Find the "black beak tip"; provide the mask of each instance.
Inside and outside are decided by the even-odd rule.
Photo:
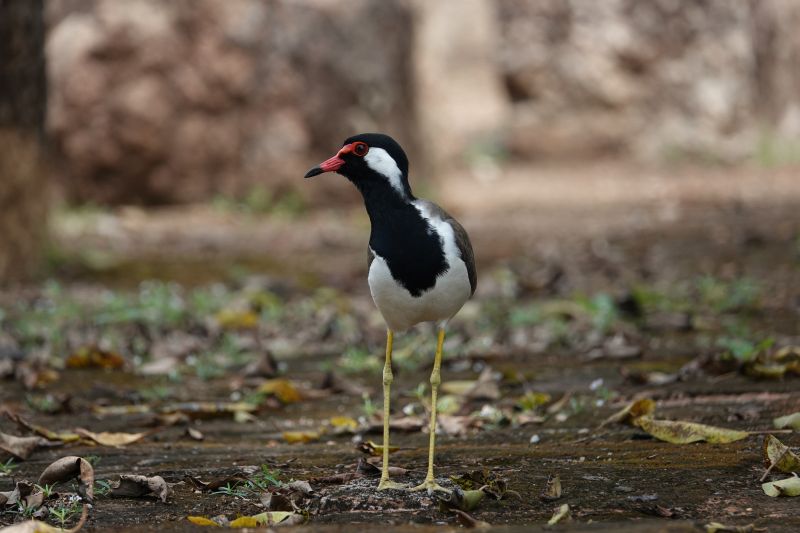
[[[321,174],[325,172],[318,166],[311,168],[305,175],[304,178],[310,178]]]

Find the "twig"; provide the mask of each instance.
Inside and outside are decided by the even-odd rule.
[[[765,430],[747,431],[751,435],[755,435],[776,434],[789,434],[795,432],[791,429],[781,429],[779,430]]]

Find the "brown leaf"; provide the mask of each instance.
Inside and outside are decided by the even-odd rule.
[[[212,481],[205,482],[194,476],[187,475],[182,478],[196,489],[205,492],[212,492],[222,487],[229,486],[234,487],[239,484],[246,483],[249,479],[243,474],[238,473],[230,475],[216,478],[211,480]]]
[[[89,368],[112,369],[118,369],[124,367],[125,363],[125,359],[117,353],[103,350],[96,346],[86,346],[79,349],[68,357],[65,363],[67,368]]]
[[[633,419],[633,423],[657,439],[676,444],[684,444],[702,441],[713,443],[729,443],[744,439],[749,436],[749,432],[728,429],[691,422],[681,421],[656,420],[648,416],[643,416]]]
[[[90,504],[93,500],[94,476],[93,468],[89,462],[82,458],[75,456],[66,456],[52,463],[43,471],[38,480],[39,486],[48,485],[53,485],[57,483],[67,481],[77,477],[81,482],[81,487],[78,491]]]
[[[122,474],[116,486],[111,489],[110,496],[122,498],[129,497],[136,498],[146,496],[156,496],[164,503],[171,493],[171,489],[164,479],[160,476],[156,476],[148,477],[140,475],[130,475]]]
[[[647,398],[643,398],[631,402],[622,409],[609,417],[601,423],[600,427],[613,423],[625,423],[633,426],[633,420],[642,416],[648,416],[653,414],[656,406],[654,400]]]
[[[364,474],[357,472],[347,472],[345,473],[335,474],[327,476],[317,477],[310,478],[310,482],[316,484],[344,484],[357,479],[363,478]]]
[[[18,437],[0,432],[0,449],[22,460],[26,459],[38,448],[42,446],[48,446],[52,444],[40,437]]]
[[[8,412],[6,412],[6,416],[12,421],[20,426],[41,436],[51,441],[58,441],[64,443],[78,442],[81,437],[77,433],[69,432],[55,432],[44,427],[33,424],[17,414]]]
[[[371,441],[361,442],[356,445],[356,450],[357,450],[368,455],[377,456],[382,456],[384,448],[383,444],[378,444],[370,440]],[[390,445],[388,450],[390,454],[398,450],[399,447]]]
[[[772,435],[767,435],[764,440],[762,448],[764,461],[767,468],[773,468],[783,472],[793,472],[800,471],[800,458],[779,440]]]
[[[491,525],[487,522],[476,519],[467,513],[458,509],[451,509],[456,515],[458,523],[466,529],[473,529],[484,530],[491,529]]]
[[[559,499],[562,495],[562,488],[559,474],[551,474],[548,478],[547,483],[540,496],[540,499],[547,501],[553,501]]]
[[[76,428],[76,433],[101,445],[115,447],[121,447],[135,442],[143,438],[148,433],[119,433],[105,432],[95,433],[82,428]]]

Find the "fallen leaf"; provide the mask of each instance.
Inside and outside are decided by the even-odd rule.
[[[284,379],[273,379],[265,381],[258,389],[258,392],[268,395],[273,395],[284,404],[289,404],[299,402],[302,398],[296,387],[290,380]]]
[[[753,524],[749,524],[742,526],[727,525],[717,522],[712,522],[705,525],[706,533],[751,533],[757,531],[767,531],[765,530],[756,530],[755,525]]]
[[[356,432],[359,426],[358,422],[354,418],[340,416],[330,418],[330,422],[336,433],[351,432]]]
[[[794,497],[795,496],[800,496],[800,477],[794,476],[779,481],[763,483],[762,488],[765,494],[771,497],[786,496]]]
[[[300,443],[306,443],[316,441],[321,438],[320,432],[312,431],[284,431],[282,434],[284,440],[289,444]]]
[[[562,495],[562,488],[559,474],[551,474],[548,478],[547,483],[540,496],[540,499],[547,501],[553,501],[559,499]]]
[[[601,423],[600,427],[613,423],[621,423],[632,424],[635,419],[644,416],[648,416],[654,413],[656,406],[655,402],[647,397],[631,402],[622,409],[609,417]]]
[[[457,485],[450,494],[441,495],[439,501],[446,509],[457,509],[463,511],[468,512],[476,508],[485,497],[486,495],[483,490],[465,490]]]
[[[343,484],[348,483],[354,480],[363,478],[364,474],[357,472],[344,472],[346,473],[333,474],[333,475],[311,478],[310,481],[316,484]]]
[[[221,527],[221,525],[214,521],[208,518],[201,516],[187,516],[187,520],[196,525],[200,526],[217,527]]]
[[[360,474],[364,474],[376,477],[382,475],[382,461],[380,457],[372,457],[365,460],[360,458],[356,470]],[[405,468],[390,465],[388,468],[389,477],[402,477],[408,474],[409,470]]]
[[[156,496],[164,503],[171,493],[171,489],[164,479],[160,476],[156,476],[148,477],[140,475],[132,475],[122,474],[115,487],[113,485],[109,496],[121,498],[130,497],[134,498],[146,496]]]
[[[21,437],[0,433],[0,450],[4,451],[13,456],[22,460],[27,459],[38,447],[53,445],[41,437]]]
[[[633,420],[633,424],[639,427],[657,439],[676,444],[684,444],[702,441],[713,443],[729,443],[744,439],[749,436],[749,432],[728,429],[691,422],[681,421],[656,420],[648,416],[642,416]]]
[[[451,509],[456,515],[458,523],[467,529],[473,529],[484,530],[491,529],[492,525],[487,522],[476,519],[467,513],[458,509]]]
[[[266,512],[251,516],[244,516],[230,522],[229,527],[234,528],[249,528],[263,526],[268,526],[288,522],[291,518],[293,523],[298,523],[302,521],[302,517],[292,512],[278,511],[273,512]],[[297,517],[299,520],[295,521]]]
[[[225,329],[239,330],[244,329],[251,329],[256,327],[259,322],[259,317],[254,311],[247,310],[223,309],[216,314],[215,319],[219,326]]]
[[[124,367],[125,363],[125,359],[119,354],[115,352],[103,350],[96,346],[83,346],[77,350],[66,359],[65,366],[68,368],[89,368],[112,369],[118,369]]]
[[[800,412],[796,412],[791,414],[776,418],[773,421],[774,427],[778,429],[789,428],[800,431]]]
[[[382,456],[383,452],[384,446],[376,443],[372,441],[368,441],[364,442],[361,442],[356,445],[356,449],[361,452],[369,455],[376,456]],[[388,450],[390,454],[399,449],[399,447],[390,445]]]
[[[445,394],[450,394],[462,396],[472,399],[497,400],[501,397],[499,387],[494,378],[494,374],[491,368],[486,368],[481,373],[478,379],[474,381],[467,380],[443,382],[440,386],[440,390]]]
[[[133,443],[143,438],[148,433],[121,433],[105,432],[95,433],[82,428],[78,428],[74,431],[81,436],[97,443],[103,446],[120,447]]]
[[[524,411],[531,411],[550,402],[552,398],[550,394],[542,392],[529,392],[517,399],[516,405]]]
[[[554,525],[562,521],[571,521],[571,515],[570,508],[568,504],[563,504],[555,511],[552,517],[548,520],[547,525]]]
[[[442,414],[443,415],[437,416],[437,426],[446,434],[450,436],[462,436],[467,434],[468,428],[476,422],[475,418],[471,416],[462,416]]]
[[[35,425],[18,415],[7,412],[6,415],[10,420],[24,428],[37,434],[51,441],[59,441],[65,443],[77,442],[82,438],[75,432],[56,432],[48,429],[42,426]]]
[[[67,456],[53,462],[43,471],[38,480],[39,486],[50,485],[70,480],[76,477],[80,479],[81,485],[78,492],[91,504],[93,500],[94,480],[94,473],[93,468],[90,463],[81,457],[73,456]]]
[[[192,439],[197,441],[201,441],[204,440],[204,436],[202,432],[195,428],[190,427],[186,427],[186,435],[190,437]]]
[[[800,457],[794,453],[778,439],[772,435],[767,435],[764,440],[762,449],[764,461],[767,468],[776,469],[783,472],[793,472],[800,471]]]

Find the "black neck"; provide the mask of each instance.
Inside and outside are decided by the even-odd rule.
[[[371,224],[370,246],[376,254],[386,260],[393,277],[413,295],[418,296],[435,285],[436,278],[448,268],[443,249],[441,239],[412,203],[416,199],[411,195],[405,197],[400,194],[383,179],[376,179],[373,183],[359,186]]]

